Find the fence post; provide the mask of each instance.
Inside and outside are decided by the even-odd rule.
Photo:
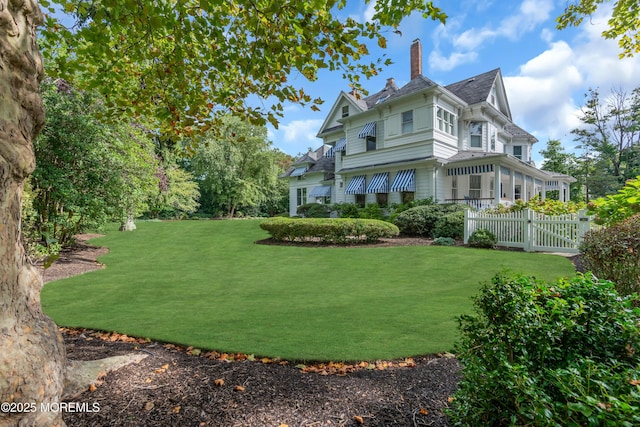
[[[585,234],[590,231],[591,219],[587,214],[587,210],[583,209],[578,212],[578,233],[577,240],[578,248],[581,243]]]
[[[525,251],[529,252],[533,251],[534,242],[533,241],[533,221],[534,211],[528,208],[523,210],[523,219],[524,239],[523,246]]]
[[[468,243],[469,235],[469,216],[470,210],[465,208],[464,213],[464,236],[463,243],[466,245]]]

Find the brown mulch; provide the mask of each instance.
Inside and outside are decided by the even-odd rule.
[[[351,365],[300,365],[293,361],[262,359],[253,360],[245,355],[202,353],[170,344],[146,341],[115,334],[61,328],[69,360],[92,360],[131,353],[143,353],[149,355],[144,360],[109,373],[94,387],[71,400],[77,410],[65,411],[64,419],[68,426],[311,426],[449,426],[443,411],[448,405],[460,378],[460,365],[452,355],[433,355],[397,361],[363,363]],[[102,268],[95,258],[107,250],[86,244],[86,240],[95,235],[81,235],[75,249],[65,252],[45,273],[45,282]],[[397,238],[377,244],[381,246],[430,244],[430,240]],[[267,240],[256,243],[273,244]]]

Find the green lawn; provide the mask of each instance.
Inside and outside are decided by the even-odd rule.
[[[297,360],[364,360],[387,359],[451,350],[457,334],[455,316],[472,310],[471,298],[482,283],[504,268],[550,280],[574,274],[570,260],[554,255],[429,246],[361,248],[320,248],[257,245],[254,241],[268,237],[255,220],[224,221],[141,222],[135,232],[125,233],[109,230],[107,236],[91,242],[109,247],[111,252],[99,260],[108,266],[102,270],[48,284],[42,290],[42,306],[59,325],[107,330],[207,349]]]

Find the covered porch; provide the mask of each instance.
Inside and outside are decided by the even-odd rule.
[[[559,199],[564,202],[569,200],[569,184],[576,179],[565,175],[553,174],[536,168],[532,165],[521,161],[506,154],[489,154],[479,153],[463,160],[455,161],[449,161],[444,168],[445,191],[447,196],[444,200],[445,203],[455,203],[466,204],[476,209],[483,209],[494,206],[501,205],[509,206],[519,200],[526,202],[537,196],[545,200],[548,191],[559,191]]]

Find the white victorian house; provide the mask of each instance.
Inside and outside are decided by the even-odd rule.
[[[526,201],[537,195],[544,197],[548,190],[559,190],[561,200],[568,200],[570,183],[576,180],[570,176],[553,174],[536,168],[531,158],[532,146],[538,139],[513,123],[500,68],[442,87],[422,75],[422,53],[420,41],[415,39],[411,47],[411,81],[400,89],[391,78],[382,90],[367,97],[362,97],[353,92],[341,92],[316,136],[323,140],[323,147],[301,156],[283,176],[290,181],[290,215],[296,215],[297,206],[308,203],[355,203],[363,206],[369,203],[397,203],[432,197],[436,200],[447,203],[466,203],[477,208],[500,204],[509,204],[518,199]]]

